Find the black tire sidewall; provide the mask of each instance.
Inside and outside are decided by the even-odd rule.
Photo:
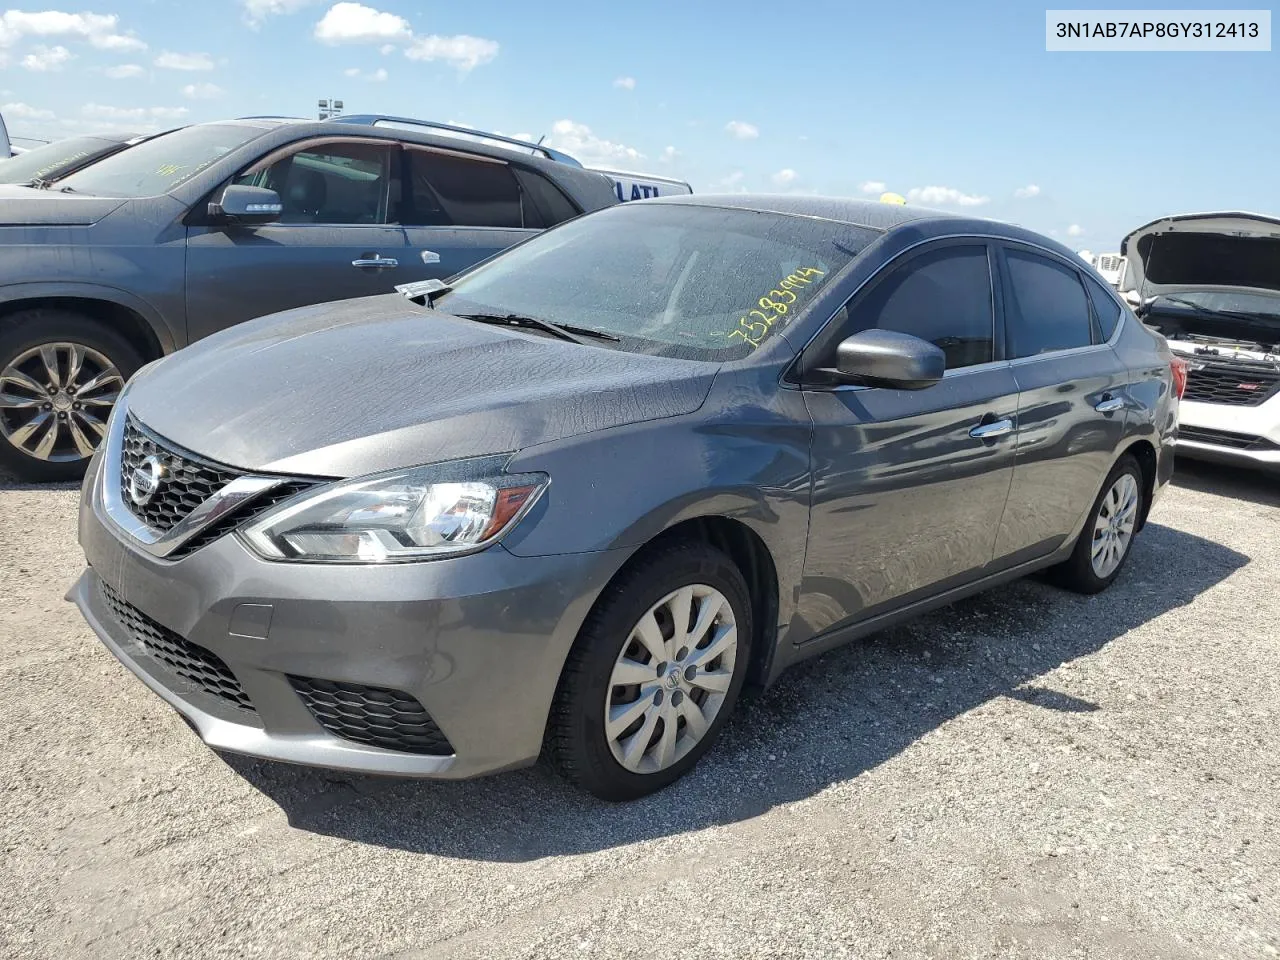
[[[557,744],[571,779],[603,799],[628,800],[659,790],[685,775],[714,743],[737,702],[749,665],[753,624],[749,593],[739,570],[727,556],[709,545],[694,543],[665,550],[627,572],[611,584],[581,631],[572,657],[577,660],[571,683],[561,690]],[[605,732],[606,698],[614,665],[632,628],[651,607],[673,591],[698,582],[719,589],[732,606],[739,633],[734,673],[726,699],[700,742],[685,757],[665,770],[651,774],[636,774],[623,768],[614,757]]]
[[[103,323],[85,315],[61,309],[33,309],[18,312],[0,321],[0,370],[4,369],[17,356],[43,344],[55,342],[73,342],[95,350],[110,359],[126,381],[146,362],[136,348],[123,336]],[[26,481],[43,482],[69,481],[80,479],[90,459],[65,462],[51,462],[39,460],[18,449],[5,438],[0,437],[0,469]]]
[[[1098,516],[1106,496],[1121,476],[1126,473],[1131,474],[1138,486],[1140,499],[1145,497],[1142,471],[1136,459],[1126,453],[1117,462],[1105,480],[1080,534],[1073,554],[1064,571],[1068,586],[1085,593],[1097,593],[1107,588],[1120,575],[1133,551],[1137,531],[1136,528],[1117,567],[1107,577],[1099,577],[1092,567],[1092,554],[1093,534]],[[1140,501],[1139,510],[1140,515],[1143,505]]]

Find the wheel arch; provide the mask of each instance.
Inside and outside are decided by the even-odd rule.
[[[764,539],[746,523],[721,515],[709,514],[683,519],[669,526],[636,548],[630,557],[608,582],[613,582],[649,553],[677,541],[693,541],[707,544],[725,553],[738,569],[746,582],[752,608],[753,634],[746,683],[753,688],[762,688],[767,684],[777,648],[780,595],[778,571],[773,555]]]
[[[0,293],[0,321],[21,312],[34,309],[59,309],[84,315],[122,334],[147,362],[156,359],[176,349],[174,338],[168,327],[146,303],[121,291],[108,288],[52,286],[21,289],[21,285]]]
[[[1158,466],[1157,454],[1154,446],[1147,438],[1136,438],[1123,449],[1117,459],[1126,455],[1133,456],[1138,463],[1142,475],[1143,487],[1143,501],[1137,530],[1141,530],[1145,526],[1154,496]]]

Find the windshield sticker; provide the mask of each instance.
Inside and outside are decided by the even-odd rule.
[[[815,277],[825,276],[824,271],[811,267],[798,267],[795,271],[782,279],[775,288],[757,300],[758,309],[753,309],[738,320],[738,327],[727,334],[729,339],[740,338],[754,349],[758,348],[774,325],[788,315],[792,307],[799,299],[799,294],[811,288]]]

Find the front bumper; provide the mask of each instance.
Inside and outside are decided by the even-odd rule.
[[[1280,474],[1280,394],[1260,405],[1253,407],[1183,400],[1179,412],[1179,435],[1176,442],[1177,456],[1211,461],[1227,465],[1249,467]]]
[[[176,561],[162,560],[132,546],[100,507],[100,456],[92,464],[81,495],[79,536],[89,567],[68,594],[105,645],[151,689],[181,713],[210,747],[262,758],[369,773],[419,777],[465,778],[531,764],[539,754],[550,704],[568,651],[595,597],[625,560],[626,550],[521,559],[498,545],[474,555],[427,562],[375,566],[272,563],[256,557],[229,534]],[[425,755],[354,742],[324,728],[288,678],[301,677],[403,692],[418,700],[449,742],[451,755]],[[240,708],[177,674],[117,614],[122,601],[180,639],[212,653],[231,671],[252,708]]]

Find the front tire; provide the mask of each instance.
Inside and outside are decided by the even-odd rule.
[[[617,801],[636,799],[667,786],[688,772],[713,744],[737,701],[747,670],[753,626],[748,591],[740,570],[723,552],[700,542],[681,542],[659,548],[643,556],[607,587],[586,621],[568,658],[551,712],[547,741],[552,762],[566,779],[602,799]]]
[[[20,311],[0,321],[0,468],[22,480],[41,482],[76,480],[81,477],[91,455],[103,439],[108,416],[127,380],[144,362],[138,352],[122,335],[86,316],[62,309],[43,308]]]
[[[1107,588],[1118,576],[1131,551],[1142,513],[1144,497],[1144,487],[1141,469],[1135,458],[1125,453],[1116,464],[1107,478],[1079,537],[1071,557],[1055,571],[1058,583],[1068,589],[1085,594],[1096,594]]]

